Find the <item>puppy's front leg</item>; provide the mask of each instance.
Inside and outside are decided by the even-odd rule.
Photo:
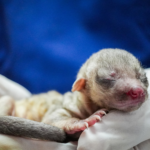
[[[104,116],[106,114],[104,110],[103,109],[96,112],[92,115],[89,117],[85,119],[82,119],[74,117],[73,116],[68,110],[64,109],[59,109],[57,110],[51,114],[50,115],[46,115],[43,120],[42,122],[44,122],[44,123],[59,127],[60,128],[64,130],[67,134],[74,134],[76,133],[84,130],[90,126],[94,125],[97,122],[101,120],[102,116]]]

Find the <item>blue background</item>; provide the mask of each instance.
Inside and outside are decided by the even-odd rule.
[[[128,50],[140,59],[144,67],[150,67],[150,0],[92,0],[28,0],[0,0],[0,73],[24,86],[33,93],[45,92],[54,89],[62,93],[70,90],[80,67],[91,54],[103,48],[120,48]]]

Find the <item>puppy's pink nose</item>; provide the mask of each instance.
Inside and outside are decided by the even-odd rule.
[[[132,88],[131,90],[127,92],[127,96],[128,94],[132,99],[136,99],[144,96],[145,94],[144,95],[144,90],[142,88],[136,87],[137,88]]]

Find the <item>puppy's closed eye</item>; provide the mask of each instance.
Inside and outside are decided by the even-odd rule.
[[[112,88],[114,85],[116,80],[112,79],[107,78],[109,79],[105,78],[101,78],[97,77],[96,80],[97,83],[105,88]]]

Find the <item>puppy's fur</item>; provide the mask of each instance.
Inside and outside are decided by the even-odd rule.
[[[13,109],[9,109],[5,115],[7,115],[11,112],[14,116],[28,119],[44,123],[55,126],[65,131],[68,135],[72,135],[76,138],[75,134],[85,129],[100,120],[103,115],[104,115],[106,110],[111,111],[109,110],[115,109],[127,112],[132,111],[139,108],[148,96],[147,93],[148,82],[145,73],[138,60],[131,54],[126,51],[118,49],[104,49],[94,54],[83,64],[78,73],[77,78],[73,85],[72,92],[69,92],[62,95],[54,91],[38,95],[35,95],[30,98],[19,101],[14,101],[10,100],[9,104],[12,104]],[[19,136],[29,137],[27,135],[21,135],[21,130]],[[28,131],[33,130],[28,125]],[[61,132],[57,132],[58,136],[63,134]],[[12,125],[10,120],[9,124],[8,129]],[[15,132],[10,135],[17,135]],[[2,133],[2,129],[0,129],[0,133]],[[1,119],[2,121],[5,117]]]

